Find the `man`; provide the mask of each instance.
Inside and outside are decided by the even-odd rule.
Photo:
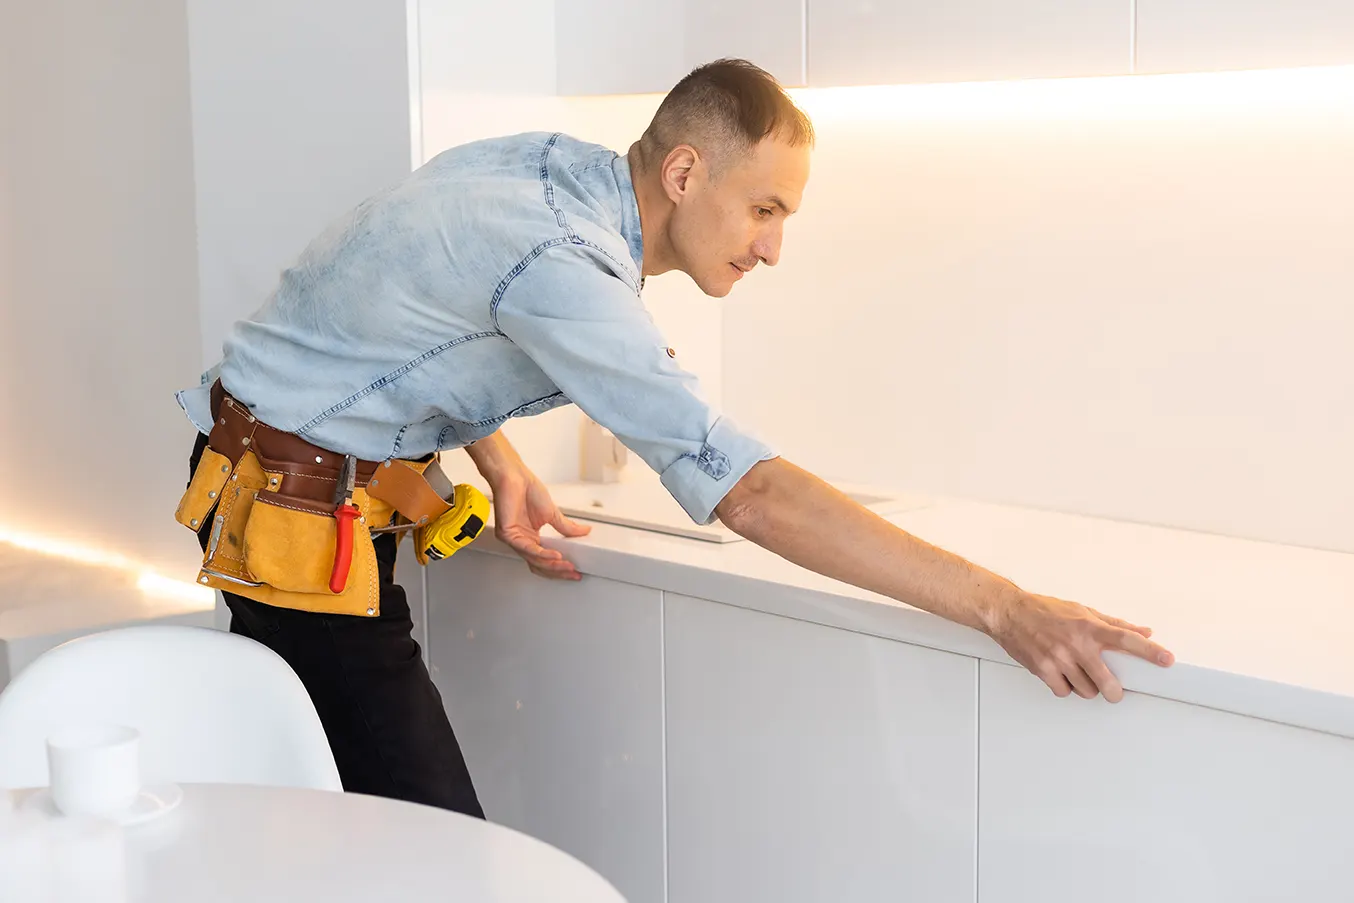
[[[325,725],[346,788],[482,814],[451,726],[419,657],[403,592],[393,581],[396,538],[387,532],[373,538],[374,568],[352,552],[357,584],[332,597],[322,583],[336,554],[333,512],[347,502],[337,461],[351,454],[362,461],[351,499],[362,515],[360,532],[416,520],[415,492],[389,488],[441,450],[463,446],[493,490],[496,532],[544,578],[580,579],[573,565],[539,541],[542,525],[577,538],[589,530],[565,518],[498,429],[507,420],[574,402],[642,458],[696,522],[718,519],[746,538],[811,570],[884,594],[986,633],[1060,696],[1122,698],[1122,688],[1101,658],[1113,648],[1168,666],[1172,657],[1141,628],[1066,601],[1039,596],[903,532],[792,464],[715,412],[694,391],[694,380],[674,362],[639,297],[645,277],[680,269],[708,295],[723,296],[758,263],[777,264],[785,222],[799,207],[808,176],[813,127],[769,75],[745,61],[721,61],[695,70],[675,87],[626,156],[558,134],[530,134],[454,147],[337,222],[312,243],[260,311],[234,328],[218,368],[179,400],[201,432],[180,520],[198,530],[207,557],[201,582],[225,589],[234,629],[279,651],[303,679]]]

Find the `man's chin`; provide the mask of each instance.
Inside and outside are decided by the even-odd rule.
[[[714,298],[723,298],[729,295],[734,285],[734,281],[720,282],[709,281],[707,282],[697,282],[697,285],[705,295]]]

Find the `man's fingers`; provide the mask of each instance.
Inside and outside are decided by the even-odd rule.
[[[528,561],[528,566],[532,573],[542,578],[562,580],[581,580],[581,575],[566,561],[563,566],[543,567]]]
[[[1055,665],[1050,664],[1048,667],[1042,668],[1036,673],[1057,697],[1064,698],[1071,694],[1072,688],[1066,678]]]
[[[514,532],[505,532],[500,538],[515,551],[521,555],[543,560],[557,560],[563,558],[562,552],[549,549],[541,545],[538,538],[524,532],[516,531]]]
[[[532,572],[539,576],[557,579],[571,579],[576,580],[581,578],[572,562],[565,559],[563,553],[542,546],[536,538],[524,531],[506,531],[499,538],[504,542],[526,561]]]
[[[535,567],[551,572],[570,571],[574,571],[574,565],[570,562],[561,558],[551,559],[529,556],[522,556],[527,559],[528,563]]]
[[[1115,648],[1162,666],[1168,666],[1174,662],[1174,655],[1158,644],[1135,632],[1128,630],[1120,630],[1115,632],[1106,640],[1105,645]]]
[[[1152,633],[1151,628],[1140,626],[1119,618],[1107,615],[1094,609],[1088,609],[1096,616],[1110,625],[1137,633],[1144,637],[1150,637]]]
[[[1081,667],[1090,680],[1094,682],[1100,693],[1108,702],[1117,703],[1123,699],[1123,686],[1110,670],[1103,660],[1099,652],[1095,652],[1081,662]]]
[[[591,526],[579,523],[558,512],[550,525],[563,536],[574,538],[586,535],[591,532]]]
[[[1072,662],[1063,668],[1063,675],[1077,695],[1085,699],[1092,699],[1096,697],[1099,691],[1096,684],[1077,662]]]

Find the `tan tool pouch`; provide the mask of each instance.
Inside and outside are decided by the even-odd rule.
[[[176,521],[196,532],[207,517],[217,506],[220,494],[231,474],[232,466],[228,458],[210,449],[206,448],[176,511]]]
[[[253,451],[246,451],[232,469],[226,456],[207,448],[180,505],[178,520],[194,530],[210,515],[210,534],[198,583],[274,606],[314,612],[368,616],[379,614],[379,580],[375,552],[367,521],[371,505],[364,489],[356,489],[352,500],[364,516],[353,524],[353,552],[347,581],[341,594],[331,592],[329,582],[335,558],[337,522],[331,505],[279,492],[287,466],[268,461],[267,469]]]

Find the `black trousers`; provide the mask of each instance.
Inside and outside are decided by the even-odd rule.
[[[323,724],[345,790],[427,804],[482,818],[483,812],[441,698],[422,661],[420,647],[412,636],[412,622],[405,589],[394,583],[396,536],[388,534],[374,538],[379,575],[380,613],[376,618],[313,613],[268,606],[231,593],[222,593],[231,613],[231,631],[262,643],[281,656],[302,680]],[[195,469],[208,440],[200,434],[190,459],[190,473]],[[205,552],[212,520],[207,519],[198,537]]]

